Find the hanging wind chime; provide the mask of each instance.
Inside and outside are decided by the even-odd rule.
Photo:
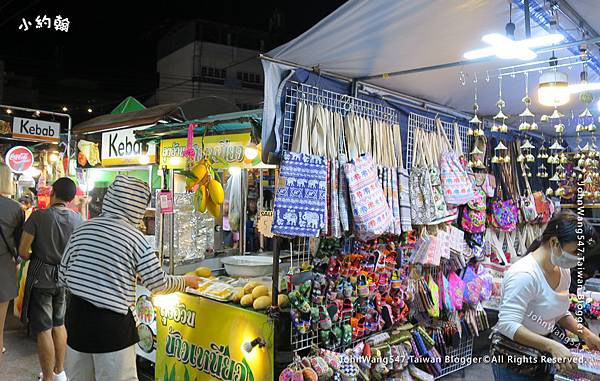
[[[480,137],[484,137],[483,122],[478,116],[479,107],[478,102],[477,76],[476,74],[473,81],[474,85],[474,101],[473,108],[474,114],[473,118],[469,122],[469,128],[467,134],[476,138]],[[484,169],[485,165],[483,159],[484,152],[479,148],[477,144],[473,144],[473,148],[469,154],[470,156],[469,160],[467,164],[470,168]]]
[[[502,76],[498,76],[499,84],[499,98],[496,104],[499,110],[497,114],[493,117],[493,124],[491,128],[491,132],[495,132],[508,133],[508,127],[506,124],[506,120],[508,116],[504,114],[503,109],[506,105],[505,101],[502,98]]]

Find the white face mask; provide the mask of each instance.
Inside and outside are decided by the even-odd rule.
[[[567,268],[567,269],[576,267],[579,259],[578,256],[574,255],[561,249],[560,243],[558,247],[561,252],[560,256],[556,256],[554,248],[552,249],[551,254],[551,260],[552,264],[563,268]]]

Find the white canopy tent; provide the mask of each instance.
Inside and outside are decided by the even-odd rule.
[[[485,47],[480,37],[488,33],[503,33],[509,18],[509,1],[505,0],[350,0],[299,37],[269,52],[264,56],[265,76],[265,123],[273,122],[273,111],[269,110],[269,102],[273,99],[282,80],[281,75],[283,69],[291,67],[318,68],[323,73],[358,81],[368,87],[372,85],[397,93],[412,96],[434,104],[441,105],[460,112],[472,113],[476,75],[481,115],[490,116],[497,112],[496,102],[499,97],[498,69],[524,62],[495,59],[467,65],[448,65],[442,69],[422,70],[429,67],[462,61],[465,51]],[[570,41],[581,41],[583,36],[574,23],[587,22],[589,37],[599,36],[594,30],[600,30],[600,8],[597,0],[560,0],[559,5],[559,30]],[[506,103],[505,112],[512,115],[520,113],[525,108],[521,100],[525,94],[525,76],[520,74],[503,77],[503,98]],[[531,20],[531,33],[533,37],[547,34],[551,31],[549,23],[551,13],[542,0],[530,0]],[[516,25],[516,39],[525,39],[523,0],[513,0],[512,20]],[[536,103],[539,72],[529,73],[529,94],[533,101],[533,112],[539,115],[553,111]],[[560,70],[568,73],[570,83],[578,82],[583,65],[573,58],[573,65]],[[594,62],[589,66],[589,81],[597,81],[600,77],[596,69],[600,66],[597,57],[593,57]],[[574,46],[555,51],[557,57],[575,57],[579,47]],[[582,108],[576,95],[569,104],[560,109],[567,116],[572,108],[576,112]],[[365,77],[417,69],[412,73],[370,79]],[[553,54],[547,51],[539,54],[535,61],[545,61]],[[585,16],[583,22],[572,17],[575,12]],[[590,53],[597,54],[597,47],[590,45]]]

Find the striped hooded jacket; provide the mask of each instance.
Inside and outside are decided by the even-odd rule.
[[[59,269],[59,282],[67,287],[69,292],[99,307],[123,314],[127,314],[129,309],[135,302],[136,279],[138,274],[143,285],[154,293],[167,293],[185,290],[185,283],[183,277],[170,276],[165,274],[161,268],[154,249],[149,245],[138,228],[150,199],[150,191],[146,183],[133,177],[118,175],[108,189],[104,198],[101,215],[86,222],[74,231],[66,248]]]

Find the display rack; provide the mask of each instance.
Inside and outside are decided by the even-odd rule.
[[[281,136],[280,148],[282,152],[290,151],[294,134],[297,101],[301,100],[310,104],[323,106],[334,112],[338,112],[344,116],[351,112],[367,118],[382,120],[392,124],[398,124],[398,111],[391,108],[353,97],[326,90],[310,85],[290,81],[286,86]],[[292,276],[301,268],[304,263],[311,263],[314,252],[318,246],[318,238],[296,238],[291,241],[291,272]],[[432,132],[435,128],[435,119],[416,114],[409,113],[408,136],[405,145],[408,168],[410,168],[412,157],[412,141],[414,128],[422,128]],[[291,349],[295,355],[319,344],[318,332],[313,331],[303,334],[298,333],[292,325],[290,333]],[[453,356],[472,356],[473,350],[473,337],[469,335],[463,335],[456,347],[448,348],[447,354]],[[463,152],[468,152],[472,139],[467,133],[468,127],[459,125],[459,132],[461,136]],[[466,367],[466,363],[448,363],[442,367],[442,377]],[[454,143],[454,127],[452,123],[442,122],[445,131],[452,144]],[[349,322],[350,317],[346,317],[334,324],[345,324]],[[369,337],[367,336],[353,341],[352,345]],[[345,239],[344,246],[351,244],[351,239]],[[347,349],[342,345],[332,349],[339,350]]]
[[[282,141],[280,146],[282,151],[289,151],[291,148],[295,124],[296,110],[296,106],[299,99],[310,104],[326,106],[330,111],[340,112],[344,117],[351,111],[360,116],[382,120],[393,124],[398,123],[398,115],[397,111],[389,107],[346,95],[326,90],[310,85],[299,83],[294,81],[290,81],[287,86],[286,90],[284,116],[282,131]]]
[[[311,253],[311,242],[312,238],[300,237],[291,240],[290,245],[291,254],[290,259],[290,273],[293,274],[297,272],[304,263],[310,263],[312,258]],[[318,334],[312,330],[304,334],[298,333],[291,322],[290,337],[292,353],[296,354],[310,348],[314,345],[318,345]]]
[[[449,348],[445,355],[451,358],[472,358],[473,352],[473,345],[474,339],[472,335],[463,334],[459,342],[458,346]],[[463,362],[453,362],[447,363],[442,365],[442,373],[435,379],[438,379],[454,372],[461,370],[465,368],[469,365],[466,360]]]
[[[412,166],[414,129],[419,128],[430,132],[436,130],[435,118],[425,116],[410,112],[408,118],[408,126],[406,148],[406,168],[410,171]],[[459,132],[462,144],[463,153],[467,154],[470,150],[473,138],[474,137],[468,135],[468,127],[459,124]],[[451,143],[454,144],[454,128],[453,123],[442,121],[442,125],[447,136]]]

